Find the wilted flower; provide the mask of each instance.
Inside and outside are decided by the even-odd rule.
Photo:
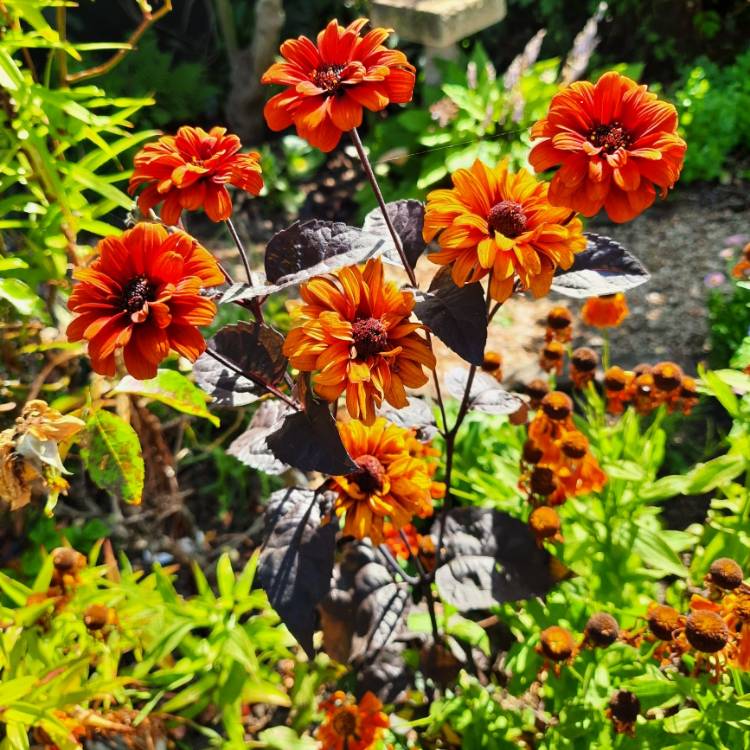
[[[95,603],[88,606],[84,613],[83,618],[86,628],[91,632],[98,632],[104,630],[107,626],[115,624],[117,618],[115,610],[101,603]]]
[[[197,127],[182,126],[175,136],[163,136],[154,143],[148,144],[135,155],[134,170],[129,183],[129,192],[133,195],[141,186],[146,186],[138,197],[138,206],[145,215],[155,206],[163,202],[160,219],[168,225],[178,224],[182,210],[194,211],[203,208],[209,219],[215,222],[226,220],[232,215],[232,201],[225,185],[230,184],[253,195],[258,195],[263,186],[258,152],[240,154],[241,142],[237,135],[227,134],[225,127],[214,127],[207,132]]]
[[[612,414],[622,414],[626,405],[634,398],[634,389],[635,373],[624,370],[618,366],[612,366],[605,371],[603,381],[607,403],[607,411]]]
[[[620,293],[588,298],[581,309],[581,317],[584,323],[592,327],[601,328],[618,327],[630,313],[624,293]]]
[[[368,537],[376,544],[382,543],[384,536],[384,524],[387,519],[395,530],[406,527],[412,520],[413,516],[426,517],[432,514],[433,489],[432,472],[427,461],[413,456],[410,451],[411,432],[379,418],[370,426],[354,420],[338,426],[342,442],[359,469],[351,474],[330,478],[332,489],[338,494],[333,508],[338,516],[345,515],[344,533],[360,539]]]
[[[415,302],[412,292],[399,290],[394,282],[385,282],[381,259],[370,259],[362,272],[358,267],[346,267],[331,275],[315,277],[299,288],[304,304],[294,311],[293,325],[282,348],[292,366],[304,372],[314,372],[312,379],[315,392],[324,399],[333,403],[343,392],[349,414],[367,424],[375,421],[375,409],[385,400],[398,409],[407,405],[405,387],[414,388],[424,385],[429,377],[422,368],[435,369],[435,359],[428,342],[418,333],[424,326],[409,321]]]
[[[109,237],[98,243],[99,256],[89,268],[77,268],[72,275],[79,281],[69,298],[68,307],[76,315],[66,330],[69,341],[87,340],[93,369],[98,373],[112,377],[116,374],[115,352],[123,349],[125,368],[136,378],[143,380],[155,377],[159,363],[173,350],[193,362],[205,351],[206,343],[197,327],[212,323],[217,310],[214,302],[201,296],[202,289],[224,283],[224,277],[214,257],[190,236],[178,230],[171,234],[161,225],[141,223],[119,237]]]
[[[594,380],[596,370],[599,360],[598,356],[595,351],[587,347],[580,347],[573,351],[570,360],[570,377],[574,387],[578,389],[583,389]]]
[[[547,116],[532,126],[532,137],[538,139],[529,156],[529,161],[538,173],[560,165],[551,182],[549,196],[552,203],[592,217],[603,207],[614,222],[624,222],[634,218],[652,204],[656,195],[655,187],[659,187],[663,197],[679,178],[687,144],[677,133],[677,113],[673,105],[658,100],[655,94],[619,73],[611,71],[601,76],[597,83],[575,82],[552,97]]]
[[[613,644],[618,640],[620,632],[617,620],[610,614],[603,612],[599,612],[592,615],[589,619],[585,627],[584,634],[584,644],[593,646],[594,647],[605,648]]]
[[[647,613],[647,621],[649,629],[653,636],[660,641],[672,641],[676,632],[683,624],[683,618],[677,610],[670,606],[661,604],[651,603],[648,608]]]
[[[503,373],[502,366],[503,362],[502,357],[498,352],[490,351],[486,351],[484,355],[483,361],[481,369],[494,377],[499,383],[503,378]]]
[[[556,340],[562,343],[567,343],[571,341],[573,336],[572,325],[572,316],[570,312],[566,307],[559,306],[551,309],[547,315],[546,324],[545,340],[548,341]]]
[[[555,372],[558,376],[562,375],[564,365],[565,347],[560,341],[552,340],[544,344],[540,354],[539,365],[541,369],[547,372]]]
[[[743,582],[744,575],[741,567],[736,561],[730,558],[719,558],[713,561],[705,578],[706,583],[723,591],[733,590],[739,587]]]
[[[685,625],[685,637],[692,647],[703,653],[713,654],[722,650],[729,642],[730,634],[726,624],[719,613],[710,610],[698,609],[688,615]]]
[[[640,712],[641,706],[640,702],[637,696],[630,691],[624,690],[619,690],[613,694],[610,700],[606,714],[612,720],[615,730],[619,734],[626,734],[630,736],[634,735],[637,718]]]
[[[572,662],[577,650],[573,636],[570,631],[560,626],[550,626],[541,632],[540,637],[540,641],[536,648],[537,652],[553,663],[555,674],[559,675],[561,663]]]
[[[30,502],[34,483],[38,482],[49,493],[52,503],[60,492],[66,492],[68,485],[62,475],[66,473],[59,451],[59,443],[70,439],[84,427],[84,422],[76,417],[62,414],[42,400],[34,399],[25,404],[13,427],[0,432],[0,500],[7,502],[12,510],[20,509]]]
[[[516,284],[538,297],[548,293],[556,267],[570,268],[575,254],[586,247],[580,220],[574,218],[569,221],[569,212],[551,206],[547,199],[547,186],[523,169],[514,174],[508,171],[507,160],[492,169],[477,159],[470,169],[459,169],[451,175],[454,188],[437,190],[428,193],[423,234],[427,243],[437,237],[441,250],[428,256],[433,263],[452,266],[452,278],[458,286],[479,281],[490,273],[490,296],[501,303],[510,296]]]
[[[549,506],[543,505],[533,509],[529,517],[528,522],[529,527],[536,537],[537,541],[540,545],[545,541],[556,542],[562,542],[563,540],[561,533],[561,520],[555,509]]]
[[[326,700],[321,703],[320,708],[326,715],[315,735],[324,750],[372,750],[376,742],[383,737],[384,731],[389,725],[388,717],[382,710],[382,704],[372,692],[366,692],[358,703],[348,698],[343,691],[336,691]]]
[[[537,409],[540,407],[542,400],[549,392],[549,385],[547,381],[540,379],[535,379],[524,385],[524,390],[530,399],[530,405],[533,409]]]
[[[265,105],[264,115],[269,127],[277,132],[294,124],[300,137],[325,152],[331,151],[338,143],[342,134],[359,126],[362,121],[363,107],[373,111],[383,110],[389,103],[405,103],[411,101],[415,80],[415,70],[401,51],[389,49],[383,45],[390,33],[389,29],[373,28],[363,38],[360,34],[368,19],[358,19],[344,28],[334,19],[318,34],[317,45],[305,36],[285,41],[280,49],[284,61],[272,65],[261,78],[263,84],[278,84],[286,87],[284,91],[272,97]]]

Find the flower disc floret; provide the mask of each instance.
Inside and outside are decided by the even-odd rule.
[[[299,288],[303,303],[293,313],[293,325],[282,348],[294,368],[311,373],[314,390],[323,399],[332,402],[344,393],[349,415],[370,425],[375,419],[376,408],[385,400],[397,409],[407,405],[405,388],[419,388],[427,382],[428,376],[423,368],[435,369],[435,358],[425,338],[419,333],[423,326],[410,320],[415,301],[412,293],[399,290],[393,282],[385,282],[381,260],[373,259],[361,270],[357,267],[342,268],[334,275],[315,277]]]
[[[736,561],[730,558],[718,558],[712,562],[707,578],[709,582],[721,589],[728,590],[733,590],[738,588],[743,582],[744,575],[742,569]]]
[[[541,405],[542,412],[550,419],[557,421],[562,421],[567,419],[572,414],[573,408],[573,403],[569,396],[559,391],[554,391],[543,398]]]
[[[434,191],[428,194],[423,233],[426,242],[437,238],[441,251],[428,255],[429,259],[438,264],[451,266],[453,280],[458,286],[479,281],[490,273],[490,293],[493,299],[503,301],[511,295],[516,285],[525,290],[530,289],[536,297],[548,293],[555,268],[570,268],[575,254],[586,247],[580,220],[571,218],[568,211],[552,207],[547,199],[547,184],[538,181],[524,169],[511,174],[506,160],[493,169],[478,160],[468,169],[460,169],[451,175],[453,188]]]
[[[667,605],[657,604],[653,604],[648,608],[647,619],[648,626],[652,634],[658,639],[664,641],[669,641],[673,640],[675,631],[681,626],[681,616],[677,610]]]
[[[322,702],[320,708],[325,714],[325,718],[316,732],[316,736],[324,750],[371,750],[384,735],[384,731],[389,725],[388,717],[382,710],[382,705],[375,695],[369,691],[363,695],[359,703],[349,699],[343,691],[337,691],[326,700]]]
[[[730,636],[729,629],[719,613],[711,610],[700,609],[692,612],[688,617],[685,626],[685,636],[690,644],[699,651],[705,653],[715,653],[722,650],[728,644]]]
[[[566,629],[560,626],[551,626],[542,631],[540,638],[540,646],[542,654],[552,661],[557,662],[565,661],[571,658],[575,651],[575,644],[572,634]]]
[[[613,644],[619,638],[619,626],[616,620],[611,614],[600,612],[592,615],[587,622],[584,633],[587,641],[597,647],[605,648]]]

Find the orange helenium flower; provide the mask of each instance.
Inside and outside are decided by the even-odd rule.
[[[536,123],[531,132],[533,138],[539,139],[530,152],[529,161],[538,173],[560,165],[550,184],[549,199],[555,206],[563,206],[591,217],[604,207],[612,221],[624,222],[634,218],[654,202],[656,185],[664,196],[679,178],[687,144],[677,135],[677,113],[673,105],[659,100],[647,87],[613,71],[601,75],[597,83],[575,82],[558,93],[552,99],[547,116]]]
[[[383,737],[384,731],[389,725],[388,717],[382,710],[382,704],[372,692],[365,693],[358,704],[349,699],[344,692],[339,690],[322,703],[320,707],[327,715],[316,732],[316,738],[320,741],[322,750],[371,750],[377,741]]]
[[[510,296],[517,280],[522,289],[530,289],[537,298],[548,292],[556,267],[566,269],[572,266],[574,255],[586,247],[581,221],[576,218],[569,219],[569,210],[552,207],[547,198],[547,184],[538,181],[523,168],[514,174],[508,171],[507,160],[491,169],[477,159],[470,169],[460,169],[451,175],[454,188],[437,190],[428,193],[423,234],[428,243],[436,237],[442,250],[427,256],[432,262],[444,265],[452,264],[452,278],[458,286],[478,281],[490,272],[490,293],[493,299],[502,302]]]
[[[182,210],[193,211],[203,207],[209,219],[216,222],[231,218],[232,202],[225,184],[230,184],[253,195],[258,195],[263,186],[258,152],[238,153],[241,147],[240,139],[235,135],[226,133],[226,128],[214,127],[208,132],[200,128],[185,126],[180,128],[175,136],[165,136],[147,145],[134,157],[134,171],[129,183],[129,193],[134,194],[142,185],[147,186],[138,197],[138,207],[146,216],[150,209],[162,202],[161,220],[170,226],[178,223]]]
[[[89,268],[76,269],[73,275],[79,282],[71,294],[68,305],[75,317],[67,328],[69,341],[87,340],[93,369],[102,375],[115,376],[115,351],[123,349],[125,366],[130,374],[139,379],[156,377],[158,364],[173,350],[193,362],[206,349],[206,342],[196,326],[211,324],[216,312],[216,304],[200,295],[202,289],[223,283],[224,277],[215,259],[189,235],[179,231],[169,234],[162,225],[142,223],[120,236],[103,239],[98,246],[99,256]]]
[[[424,326],[409,321],[415,299],[409,291],[399,291],[394,282],[384,282],[382,262],[378,259],[370,259],[363,271],[356,267],[343,268],[334,275],[316,277],[300,287],[300,295],[304,303],[295,312],[295,325],[287,336],[283,350],[293,367],[305,372],[315,372],[312,382],[316,393],[325,400],[333,402],[344,392],[350,416],[369,424],[375,420],[375,408],[380,406],[384,398],[397,409],[407,405],[405,387],[415,388],[424,385],[429,378],[422,368],[435,369],[435,358],[426,340],[417,333]]]
[[[617,327],[625,320],[629,313],[627,302],[624,294],[620,292],[615,294],[588,298],[581,309],[581,315],[583,322],[592,327],[600,328]]]
[[[338,426],[343,444],[360,469],[350,474],[331,478],[332,488],[339,494],[334,504],[336,515],[346,514],[344,532],[360,539],[369,536],[375,545],[381,543],[384,537],[384,523],[387,517],[395,529],[404,528],[412,521],[413,516],[427,517],[432,514],[433,485],[431,469],[427,461],[413,456],[410,449],[411,432],[380,418],[369,427],[355,420]]]
[[[381,111],[390,103],[405,103],[411,101],[415,80],[415,70],[402,52],[389,49],[383,45],[392,30],[374,27],[363,38],[360,34],[368,19],[359,19],[344,28],[334,19],[318,34],[317,45],[305,36],[285,41],[279,49],[285,61],[273,64],[264,74],[261,80],[263,84],[279,84],[288,88],[273,97],[265,105],[264,114],[269,127],[277,132],[294,124],[300,137],[325,152],[331,151],[338,143],[342,133],[357,127],[362,123],[363,106],[371,111]]]

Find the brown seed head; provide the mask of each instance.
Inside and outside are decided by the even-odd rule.
[[[689,376],[685,376],[683,379],[680,391],[680,396],[685,399],[692,399],[698,397],[697,386],[695,379]]]
[[[97,631],[103,629],[109,620],[109,607],[99,603],[95,603],[86,608],[83,618],[87,629],[91,631]]]
[[[561,526],[561,521],[557,512],[552,508],[548,506],[541,506],[534,509],[529,517],[528,523],[532,531],[538,539],[547,539],[555,536],[560,532]]]
[[[550,467],[544,466],[535,466],[530,477],[530,485],[532,493],[541,496],[546,497],[552,494],[557,489],[557,481],[555,477],[554,472]]]
[[[59,547],[52,551],[53,564],[57,572],[67,574],[72,573],[85,567],[85,557],[74,549],[67,547]]]
[[[680,627],[680,615],[678,611],[667,605],[657,604],[653,604],[649,606],[647,617],[648,625],[651,632],[657,639],[664,641],[671,641],[675,630]]]
[[[651,365],[646,363],[641,363],[636,365],[633,371],[636,377],[641,375],[650,373],[652,369]]]
[[[549,385],[545,380],[539,379],[534,379],[525,386],[525,392],[530,398],[532,408],[538,408],[542,400],[549,392]]]
[[[599,359],[595,351],[587,347],[579,347],[573,353],[571,359],[571,363],[575,369],[581,372],[590,372],[596,369]]]
[[[527,439],[523,446],[522,457],[525,462],[531,464],[535,464],[539,462],[543,455],[543,451],[532,439]]]
[[[561,451],[567,457],[575,460],[583,458],[586,454],[588,450],[588,440],[581,432],[575,431],[565,433],[561,441]]]
[[[717,558],[711,565],[707,576],[707,580],[719,588],[726,590],[732,590],[737,588],[742,584],[744,576],[742,569],[736,561],[730,558]]]
[[[545,396],[542,400],[541,407],[546,416],[554,420],[561,421],[566,419],[571,415],[573,408],[573,403],[569,396],[559,391],[555,391]]]
[[[624,724],[634,724],[640,712],[640,702],[637,696],[632,692],[625,690],[619,690],[612,695],[609,704],[609,708],[612,718]]]
[[[491,351],[486,351],[483,358],[482,369],[487,372],[494,372],[501,368],[502,364],[502,357],[499,353]]]
[[[682,383],[683,375],[681,368],[676,364],[672,362],[662,362],[655,365],[651,372],[655,387],[661,391],[670,393],[680,387]]]
[[[548,659],[558,662],[567,660],[571,657],[575,649],[575,645],[572,634],[565,628],[558,626],[551,626],[542,631],[540,638],[540,647],[542,652]]]
[[[595,646],[604,648],[614,643],[619,638],[619,626],[614,617],[607,613],[600,612],[592,615],[587,622],[584,632],[587,640]]]
[[[618,392],[624,390],[627,384],[627,376],[624,370],[618,366],[612,366],[605,371],[604,378],[604,386],[607,391]]]
[[[572,316],[570,312],[566,307],[559,306],[551,309],[548,314],[547,319],[547,326],[554,330],[563,330],[572,324]]]
[[[545,344],[542,350],[543,357],[547,360],[552,362],[556,362],[563,359],[565,352],[565,346],[559,342],[554,340]]]
[[[689,643],[696,649],[704,653],[715,653],[722,650],[728,643],[730,635],[727,625],[718,613],[710,610],[696,610],[688,616],[685,628],[685,635]]]

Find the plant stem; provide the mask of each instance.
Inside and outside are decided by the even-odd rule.
[[[245,372],[238,366],[220,354],[207,347],[206,353],[218,362],[222,364],[232,371],[241,376],[246,378],[266,390],[273,395],[279,398],[296,411],[301,411],[300,405],[287,396],[287,395],[271,384],[264,381],[260,378],[251,373]]]
[[[378,549],[392,571],[394,573],[402,577],[408,584],[415,586],[420,584],[421,582],[419,578],[407,574],[399,564],[386,544],[380,544]]]
[[[407,537],[401,528],[399,533],[418,571],[420,582],[423,586],[425,592],[433,635],[435,643],[439,642],[440,638],[436,615],[435,602],[431,587],[431,580],[418,555],[413,554]]]
[[[64,48],[67,38],[67,17],[66,19],[67,8],[63,5],[56,8],[56,20],[57,30],[61,46],[58,51],[57,56],[59,70],[58,74],[61,88],[66,86],[68,77],[67,52]]]
[[[363,168],[370,184],[379,206],[385,222],[402,263],[411,283],[415,288],[418,286],[415,274],[408,261],[400,239],[387,212],[386,205],[375,175],[359,135],[357,129],[353,128],[350,132],[351,137]]]
[[[251,268],[247,252],[231,219],[232,218],[228,218],[224,221],[227,227],[241,258],[249,286],[253,287],[257,286],[256,281]],[[255,298],[249,302],[253,313],[258,322],[263,322],[264,319],[259,299]]]

